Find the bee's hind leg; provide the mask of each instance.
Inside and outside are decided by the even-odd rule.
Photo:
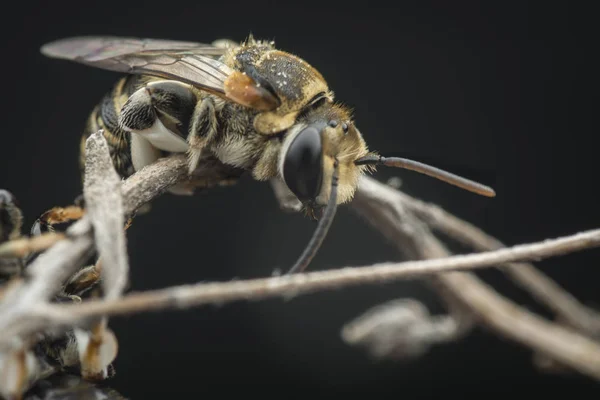
[[[162,156],[171,153],[187,153],[189,161],[189,170],[193,171],[197,165],[202,149],[205,145],[212,131],[216,129],[216,118],[213,101],[208,97],[199,100],[197,92],[189,85],[174,80],[157,80],[149,83],[135,92],[122,108],[119,119],[119,126],[131,133],[131,153],[133,165],[136,171],[152,163]],[[191,194],[191,189],[185,183],[171,187],[170,192],[177,194]]]
[[[122,108],[119,117],[119,127],[131,133],[131,152],[132,162],[136,171],[152,163],[166,153],[187,153],[189,145],[186,140],[189,128],[189,122],[197,102],[196,95],[189,85],[177,81],[167,80],[159,80],[150,82],[132,94]]]

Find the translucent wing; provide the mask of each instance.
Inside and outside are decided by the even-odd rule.
[[[227,81],[231,76],[236,77],[235,70],[218,60],[218,56],[225,54],[227,49],[207,44],[182,41],[105,36],[85,36],[67,38],[48,43],[41,47],[41,53],[49,57],[64,59],[103,69],[130,74],[143,74],[181,81],[246,106],[262,109],[274,109],[280,102],[253,81],[245,82],[246,88],[250,90],[250,99],[247,92],[243,96],[237,91],[229,90],[232,80]]]

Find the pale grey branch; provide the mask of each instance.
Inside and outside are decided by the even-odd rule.
[[[174,155],[162,158],[138,171],[123,182],[122,191],[125,203],[125,212],[127,217],[144,205],[163,193],[174,184],[190,181],[187,171],[187,161],[185,155]],[[198,168],[194,171],[191,179],[206,188],[221,185],[223,181],[240,173],[238,169],[222,164],[213,156],[206,152],[199,161]]]
[[[381,191],[371,178],[365,177],[361,182],[359,189],[351,206],[370,225],[376,230],[383,234],[385,238],[409,259],[424,259],[446,257],[450,254],[445,248],[431,233],[428,227],[406,209],[401,202],[393,201],[394,193],[399,193],[387,185],[383,185],[389,192]],[[456,329],[456,338],[468,334],[474,325],[472,314],[466,310],[465,306],[458,300],[451,289],[435,276],[426,277],[425,282],[438,293],[443,300],[451,315],[460,329]]]
[[[18,345],[18,338],[52,326],[51,318],[36,315],[41,318],[28,319],[23,317],[36,310],[60,290],[63,283],[80,268],[93,251],[94,243],[92,224],[89,215],[85,215],[68,228],[64,239],[60,240],[36,258],[27,268],[29,279],[25,282],[19,281],[4,290],[0,305],[0,348],[4,350],[7,346]],[[171,186],[186,179],[186,161],[184,156],[176,156],[161,159],[137,172],[122,183],[123,207],[126,214],[131,215],[139,208],[164,192]],[[231,174],[232,169],[215,161],[214,157],[207,157],[202,158],[194,174],[196,178],[203,179],[206,185],[216,184],[220,179]],[[94,153],[87,156],[94,158]]]
[[[170,187],[179,182],[184,180],[187,176],[186,161],[184,156],[179,155],[166,158],[162,158],[138,171],[123,182],[122,187],[122,193],[125,200],[125,215],[131,215],[139,208],[158,196],[162,194]]]
[[[110,299],[119,297],[128,283],[129,268],[124,225],[125,227],[123,200],[121,192],[121,180],[114,168],[109,152],[109,148],[101,130],[88,138],[86,142],[86,150],[85,179],[83,188],[86,207],[86,213],[89,217],[93,226],[96,246],[102,265],[102,281],[105,297]]]
[[[522,308],[500,295],[489,286],[470,273],[464,272],[452,272],[433,276],[435,284],[446,290],[473,313],[477,317],[479,322],[506,337],[530,347],[535,351],[587,375],[600,379],[600,345],[588,338],[570,330],[549,322]],[[423,230],[419,230],[420,222],[412,213],[397,214],[411,219],[409,225],[417,227],[411,231],[406,229],[406,223],[397,218],[381,219],[375,227],[394,243],[398,237],[403,238],[397,243],[399,247],[407,242],[407,238],[416,233],[420,236],[414,249],[419,258],[433,258],[446,257],[448,253],[444,246],[434,237]],[[399,192],[366,176],[361,182],[361,186],[353,205],[361,212],[363,208],[371,208],[370,212],[390,213],[390,210],[407,210]],[[598,244],[598,230],[585,233],[582,244],[590,239],[593,248]],[[552,242],[551,240],[535,244],[538,249]],[[559,244],[556,255],[562,254],[564,242]],[[536,257],[527,257],[524,259],[541,259]],[[487,254],[498,254],[498,250]],[[518,260],[505,260],[501,263]],[[374,202],[380,207],[373,207]]]
[[[6,292],[0,305],[0,332],[2,332],[2,338],[12,342],[14,336],[8,334],[12,329],[18,333],[21,331],[18,325],[21,318],[30,309],[41,303],[45,302],[59,290],[63,283],[89,255],[94,242],[91,233],[91,226],[87,219],[79,221],[69,228],[70,232],[82,230],[79,234],[60,241],[48,250],[40,255],[29,267],[29,278],[26,282],[20,281]]]
[[[544,304],[558,316],[564,323],[593,336],[600,334],[600,314],[594,310],[582,304],[570,293],[565,290],[548,276],[531,264],[527,263],[509,263],[499,267],[516,283],[531,293],[540,303]],[[434,204],[429,204],[401,192],[398,194],[406,208],[413,212],[431,227],[460,242],[479,251],[496,250],[506,246],[497,239],[484,232],[479,228],[451,214]]]
[[[129,314],[138,312],[171,308],[183,308],[207,304],[221,304],[238,300],[257,300],[277,296],[298,295],[315,291],[369,283],[384,283],[399,279],[410,279],[458,269],[470,269],[494,265],[500,261],[515,260],[521,257],[546,257],[579,249],[585,244],[597,244],[600,231],[591,231],[571,236],[492,252],[399,263],[383,263],[365,267],[354,267],[277,277],[219,283],[204,283],[130,294],[114,300],[93,300],[79,304],[49,305],[37,310],[53,321],[63,324],[75,324],[92,317]],[[581,371],[600,378],[600,346],[588,339],[544,321],[503,299],[473,277],[467,274],[447,273],[438,276],[447,279],[446,285],[460,292],[459,297],[480,319],[507,336],[529,345]]]

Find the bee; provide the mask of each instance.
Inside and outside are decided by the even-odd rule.
[[[171,189],[174,194],[187,194],[206,185],[206,181],[192,179],[201,158],[213,157],[232,170],[218,179],[222,182],[234,182],[244,173],[248,173],[256,180],[278,182],[301,203],[306,213],[316,219],[315,211],[323,211],[309,244],[288,273],[301,272],[308,264],[320,246],[334,217],[337,206],[348,202],[354,197],[360,176],[380,165],[410,169],[488,197],[496,196],[493,189],[434,167],[408,159],[382,156],[370,150],[353,120],[350,109],[336,101],[332,90],[321,73],[300,57],[277,48],[273,41],[257,40],[251,35],[240,44],[223,38],[209,44],[183,41],[107,36],[87,36],[66,38],[45,44],[40,50],[44,55],[125,74],[91,112],[81,140],[81,166],[85,160],[84,143],[89,135],[103,129],[116,170],[125,178],[161,157],[181,152],[187,155],[190,180]]]

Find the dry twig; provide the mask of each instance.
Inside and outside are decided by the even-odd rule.
[[[237,300],[258,300],[275,296],[291,296],[321,290],[368,283],[381,283],[399,279],[411,279],[459,269],[473,269],[521,259],[550,257],[587,247],[600,245],[600,229],[566,237],[490,252],[400,263],[383,263],[365,267],[352,267],[287,276],[221,283],[205,283],[131,294],[115,300],[95,300],[73,305],[41,305],[30,311],[29,320],[39,319],[46,326],[54,324],[75,325],[91,317],[126,314],[151,310],[191,307],[203,304],[221,304]],[[580,371],[600,379],[600,346],[583,336],[547,322],[504,299],[472,275],[461,273],[449,273],[437,275],[480,320],[507,336]]]
[[[106,299],[119,298],[127,283],[129,271],[125,232],[125,216],[121,191],[121,180],[113,166],[108,147],[101,131],[90,136],[86,143],[86,164],[84,188],[84,195],[87,213],[94,229],[94,236],[99,256],[102,260],[102,281]]]
[[[28,282],[18,282],[5,290],[0,305],[0,332],[4,332],[0,339],[3,343],[2,349],[6,349],[7,345],[20,347],[20,338],[26,333],[32,333],[44,328],[44,323],[38,320],[24,317],[41,305],[57,292],[63,283],[79,269],[94,250],[92,227],[89,215],[85,214],[67,229],[65,239],[59,241],[35,259],[27,268]],[[132,215],[139,208],[164,192],[171,186],[178,182],[184,181],[187,175],[185,155],[161,159],[137,172],[122,183],[123,205],[125,214]],[[213,179],[215,183],[225,175],[231,173],[231,168],[220,165],[212,157],[206,156],[200,161],[198,176],[206,180],[206,184],[210,185]],[[94,146],[92,152],[104,150],[105,146]],[[104,141],[103,136],[94,136],[90,139]]]
[[[2,243],[0,246],[0,258],[4,258],[23,257],[29,253],[45,250],[66,237],[60,233],[49,232],[41,235],[30,238],[21,238]]]
[[[66,239],[60,241],[38,257],[28,268],[28,280],[11,286],[4,295],[0,307],[0,332],[3,332],[3,339],[12,341],[14,337],[8,334],[9,328],[15,324],[29,325],[29,321],[23,318],[28,311],[39,304],[45,302],[58,291],[62,284],[84,261],[90,254],[90,250],[93,245],[93,239],[91,235],[91,226],[88,220],[82,219],[68,229]]]
[[[385,283],[403,279],[412,279],[459,270],[471,270],[493,266],[501,262],[531,258],[539,259],[577,251],[581,249],[600,245],[600,230],[593,230],[575,235],[488,252],[465,255],[458,255],[435,259],[403,262],[398,263],[388,262],[359,267],[350,267],[285,276],[251,279],[219,283],[201,283],[190,285],[184,285],[163,289],[128,294],[120,299],[108,300],[91,300],[76,304],[47,305],[43,307],[43,312],[38,313],[49,315],[61,322],[75,323],[78,319],[101,316],[120,315],[143,311],[170,308],[183,308],[206,304],[220,304],[240,300],[258,300],[279,296],[295,296],[316,291],[364,284]]]
[[[594,310],[582,304],[571,294],[542,272],[529,263],[510,263],[500,266],[503,271],[524,289],[530,292],[540,303],[544,304],[556,314],[558,318],[569,325],[590,335],[595,336],[600,334],[600,314]],[[496,250],[505,247],[502,242],[487,234],[477,227],[451,214],[434,204],[428,204],[399,191],[398,196],[401,200],[403,205],[431,227],[443,233],[453,239],[478,251]]]
[[[448,293],[474,315],[480,323],[504,336],[529,347],[535,351],[585,374],[600,379],[600,355],[598,351],[599,345],[591,339],[547,321],[524,309],[498,294],[489,286],[470,273],[462,272],[432,275],[433,283]],[[370,216],[369,221],[385,236],[401,250],[409,249],[415,258],[440,258],[447,257],[449,253],[441,243],[429,233],[427,227],[413,214],[408,211],[399,192],[366,176],[361,183],[361,187],[353,204],[359,213]],[[500,264],[516,260],[499,259],[495,260]],[[597,237],[591,240],[596,243],[592,245],[597,247]],[[538,245],[548,244],[552,241],[544,241]],[[538,259],[535,257],[527,257],[523,259]]]

